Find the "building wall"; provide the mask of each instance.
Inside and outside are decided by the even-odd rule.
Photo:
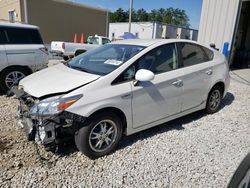
[[[14,9],[16,13],[16,21],[20,22],[21,20],[21,13],[20,4],[20,0],[0,0],[0,19],[5,20],[9,20],[9,15],[8,11]]]
[[[138,33],[138,37],[141,39],[148,39],[161,38],[162,36],[162,25],[157,23],[145,22],[134,22],[132,23],[131,24],[131,33],[134,33],[132,34],[137,35]],[[127,23],[110,23],[109,26],[109,37],[112,41],[113,38],[117,39],[125,33],[123,32],[128,32],[129,25],[128,21]],[[114,38],[113,36],[114,34]]]
[[[233,37],[235,25],[237,17],[238,9],[239,4],[240,0],[203,0],[201,19],[200,23],[198,39],[199,42],[204,44],[209,45],[213,43],[222,51],[224,43],[228,41],[231,47],[231,45]]]
[[[104,36],[106,35],[106,31],[107,11],[101,9],[97,9],[86,6],[82,6],[78,4],[69,1],[61,0],[27,0],[28,22],[30,24],[36,25],[40,27],[41,33],[45,43],[49,43],[56,40],[63,41],[73,41],[75,33],[78,34],[78,41],[82,32],[84,34],[86,41],[87,36],[96,34]],[[23,4],[25,0],[21,0],[22,15],[24,15]],[[24,20],[24,16],[22,16],[23,21]]]

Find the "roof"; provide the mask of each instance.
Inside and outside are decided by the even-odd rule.
[[[145,46],[147,47],[154,44],[159,43],[164,43],[162,42],[169,43],[178,42],[182,42],[197,43],[197,42],[191,40],[181,39],[128,39],[126,40],[120,40],[112,42],[112,44],[121,44],[134,45]]]
[[[34,25],[25,24],[21,23],[12,23],[5,21],[7,22],[3,21],[0,21],[0,26],[16,27],[22,28],[26,28],[39,29],[39,27]]]
[[[85,8],[96,10],[98,11],[109,12],[109,10],[102,8],[97,7],[93,7],[88,5],[83,4],[68,0],[52,0],[58,2],[58,3],[62,3],[66,4],[80,7]]]

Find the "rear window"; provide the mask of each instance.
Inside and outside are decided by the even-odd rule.
[[[207,48],[203,47],[202,47],[206,54],[209,60],[209,61],[213,60],[214,56],[214,52],[211,50]]]
[[[179,43],[179,47],[181,51],[183,63],[184,67],[186,67],[190,66],[195,65],[209,61],[209,59],[207,55],[201,46],[195,45],[197,44],[185,43]]]
[[[4,31],[0,29],[0,44],[6,44],[7,43],[7,39]]]
[[[22,28],[8,27],[7,27],[0,28],[0,29],[5,32],[7,39],[7,44],[43,44],[43,42],[40,35],[39,31],[36,29]]]

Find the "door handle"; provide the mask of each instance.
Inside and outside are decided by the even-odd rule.
[[[183,81],[181,80],[177,80],[173,82],[172,85],[174,85],[176,87],[182,87],[183,85]]]
[[[212,75],[213,71],[214,70],[210,69],[205,72],[207,75]]]

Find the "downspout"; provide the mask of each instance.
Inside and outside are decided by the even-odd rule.
[[[24,17],[25,23],[29,24],[28,23],[28,11],[27,8],[28,10],[27,5],[27,0],[24,0]]]
[[[109,37],[109,11],[107,11],[106,14],[106,37]]]
[[[153,28],[152,35],[152,39],[154,39],[154,34],[155,36],[154,32],[155,34],[155,22],[153,22]]]

